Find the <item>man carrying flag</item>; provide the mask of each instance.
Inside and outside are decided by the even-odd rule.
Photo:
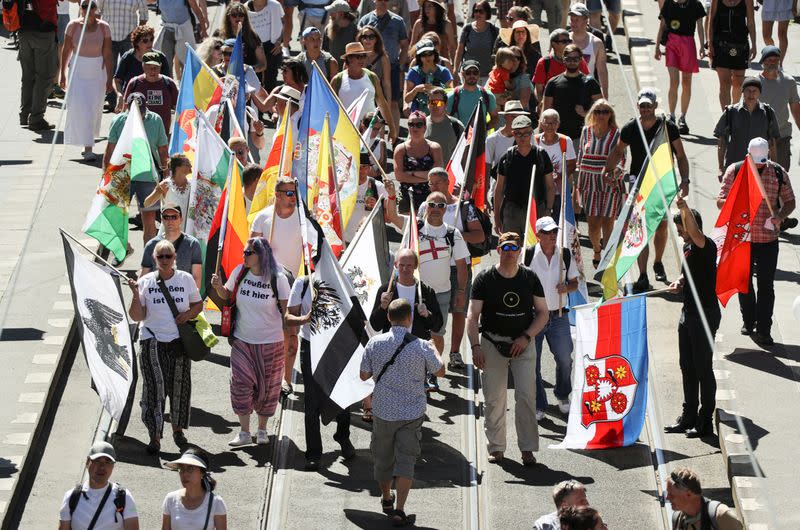
[[[796,202],[788,175],[779,165],[769,160],[769,143],[761,137],[749,141],[748,152],[755,165],[756,171],[749,170],[741,171],[742,163],[733,164],[728,167],[724,175],[722,187],[717,198],[717,205],[722,211],[717,226],[728,223],[726,239],[719,261],[719,275],[717,279],[717,291],[723,304],[733,292],[739,291],[739,301],[743,319],[742,335],[750,335],[757,344],[767,347],[775,343],[770,335],[775,296],[773,286],[778,254],[778,236],[781,224],[794,210]],[[737,267],[725,268],[727,255],[725,249],[729,248],[729,240],[740,233],[743,241],[749,241],[751,266],[747,269],[747,258],[743,258]],[[754,194],[760,193],[763,198],[754,212],[737,209],[736,215],[749,214],[740,225],[730,226],[733,213],[726,205],[749,191],[750,207],[752,211]],[[737,270],[750,270],[747,284],[736,286],[725,297],[720,285],[730,285]],[[752,272],[757,269],[757,274],[758,297],[753,291]],[[738,182],[749,174],[754,184],[742,189],[746,182]],[[730,215],[723,219],[725,213]],[[742,228],[736,231],[732,228]]]
[[[678,234],[684,241],[683,249],[685,257],[684,274],[670,286],[674,292],[683,292],[684,302],[678,328],[679,362],[682,376],[684,397],[682,414],[678,417],[675,423],[664,428],[667,433],[685,432],[688,437],[702,437],[713,433],[712,416],[715,409],[716,380],[713,370],[713,345],[705,331],[699,312],[702,308],[711,333],[712,342],[720,322],[721,315],[714,289],[716,283],[717,267],[717,245],[702,232],[702,221],[699,212],[688,207],[683,197],[679,195],[676,202],[680,212],[673,217]],[[698,297],[696,301],[691,286],[687,283],[686,276],[691,276]],[[698,391],[701,398],[698,403]]]
[[[297,189],[296,182],[289,176],[279,176],[276,182],[274,204],[265,208],[258,212],[251,226],[250,237],[263,237],[267,238],[275,254],[276,260],[288,270],[293,276],[290,280],[290,284],[299,271],[303,260],[303,243],[297,204]]]

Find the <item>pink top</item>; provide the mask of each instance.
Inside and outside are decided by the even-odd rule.
[[[495,66],[490,73],[486,87],[494,94],[501,94],[507,90],[505,82],[510,80],[510,72],[504,68],[499,66]]]
[[[106,22],[98,19],[96,27],[92,30],[87,29],[84,35],[82,45],[78,55],[82,57],[102,57],[104,38],[111,38],[110,25]],[[66,35],[70,37],[75,48],[77,48],[80,39],[83,23],[83,19],[75,19],[69,23],[66,29]]]

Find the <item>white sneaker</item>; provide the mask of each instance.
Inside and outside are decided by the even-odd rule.
[[[259,445],[264,445],[268,444],[268,435],[266,430],[258,430],[257,432],[256,443]]]
[[[560,412],[564,414],[568,414],[570,410],[570,403],[569,399],[566,399],[562,400],[557,400],[559,401],[558,405]]]
[[[228,442],[228,445],[232,447],[237,447],[252,444],[252,439],[251,434],[248,432],[240,431],[238,435],[234,438]]]
[[[537,421],[541,421],[545,416],[545,411],[540,410],[536,410],[535,416]]]

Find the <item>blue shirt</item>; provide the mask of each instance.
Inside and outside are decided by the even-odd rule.
[[[451,72],[446,68],[440,65],[435,65],[437,69],[428,73],[423,72],[419,66],[415,66],[410,69],[406,76],[406,80],[412,82],[415,86],[428,83],[436,87],[446,88],[448,82],[453,80]],[[419,110],[429,115],[428,104],[428,96],[424,91],[415,96],[410,105],[411,112]],[[460,108],[463,105],[459,104]]]
[[[358,23],[358,27],[370,26],[376,28],[381,34],[384,44],[384,48],[391,63],[395,64],[399,62],[400,50],[400,41],[408,39],[407,29],[403,18],[389,11],[380,17],[373,11],[363,16]]]
[[[184,0],[160,0],[158,6],[161,12],[162,22],[177,24],[182,24],[189,20],[189,8]]]
[[[453,109],[455,97],[455,91],[449,93],[447,103],[447,114],[455,117],[460,120],[463,124],[467,124],[474,110],[482,96],[481,89],[486,94],[488,102],[488,109],[485,109],[487,113],[493,112],[496,108],[496,96],[482,87],[472,91],[463,89],[459,89],[459,94],[458,109]]]
[[[414,420],[423,416],[426,410],[427,400],[424,384],[427,375],[441,370],[442,364],[437,357],[434,349],[429,342],[415,338],[403,348],[392,365],[387,368],[380,381],[376,384],[373,394],[373,413],[382,420],[389,421]],[[360,367],[360,371],[371,373],[373,380],[377,378],[384,366],[390,359],[408,332],[406,328],[399,326],[393,326],[388,332],[374,336],[367,343]]]

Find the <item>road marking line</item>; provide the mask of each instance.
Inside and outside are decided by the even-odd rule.
[[[0,513],[5,513],[7,505],[7,502],[5,501],[0,501]]]
[[[57,328],[65,328],[70,325],[71,319],[67,318],[54,318],[52,319],[48,319],[47,323],[51,326]]]
[[[38,417],[38,413],[33,412],[31,413],[22,413],[17,415],[16,419],[11,421],[12,424],[35,424]]]
[[[715,397],[717,401],[728,401],[732,400],[736,398],[736,391],[734,390],[722,389],[718,389]]]
[[[58,293],[61,294],[66,295],[71,294],[71,289],[70,285],[61,285],[59,288]]]
[[[10,445],[28,445],[30,441],[31,433],[14,433],[6,435],[3,443]]]
[[[23,403],[42,404],[45,398],[45,392],[32,392],[28,393],[22,393],[19,395],[18,402]]]
[[[15,475],[14,477],[0,478],[0,491],[11,491],[16,479]]]
[[[58,358],[58,354],[38,354],[33,356],[33,361],[32,359],[33,364],[43,365],[50,364],[55,364]]]
[[[35,372],[27,374],[25,381],[26,384],[43,384],[49,383],[52,376],[52,372]]]
[[[74,307],[72,301],[56,301],[53,305],[53,311],[59,311],[74,310]]]
[[[62,346],[64,342],[65,336],[53,335],[55,336],[48,336],[44,337],[43,341],[45,345],[55,345]]]
[[[740,498],[740,502],[741,504],[740,509],[746,511],[753,511],[762,509],[763,505],[755,498]]]

